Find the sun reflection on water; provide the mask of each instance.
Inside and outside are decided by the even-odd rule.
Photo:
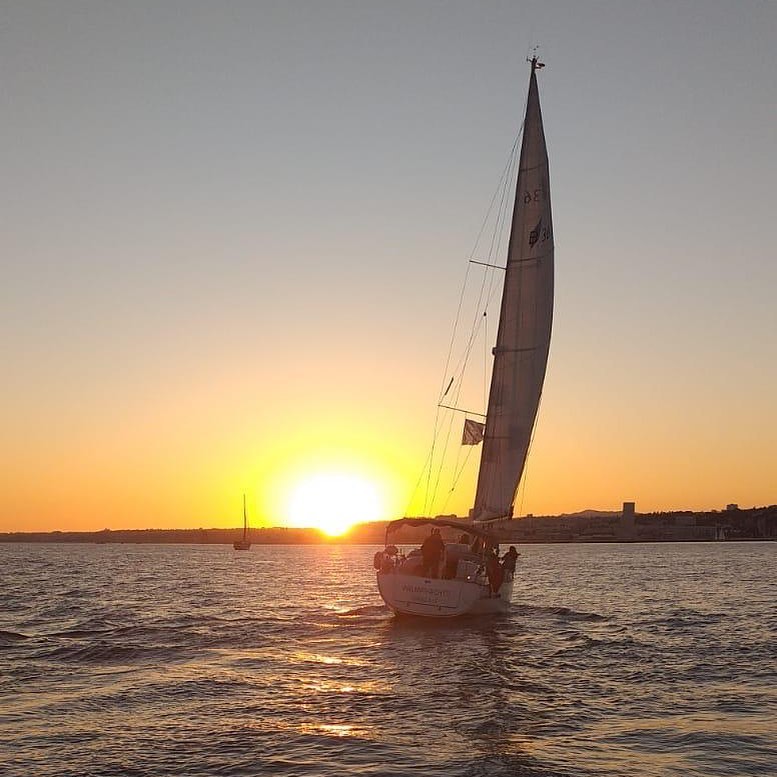
[[[306,733],[314,733],[325,734],[341,738],[346,737],[352,737],[363,738],[367,737],[370,731],[370,727],[361,725],[345,724],[311,724],[306,726],[304,724],[300,729]]]

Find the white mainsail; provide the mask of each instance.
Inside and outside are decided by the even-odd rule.
[[[472,518],[480,520],[512,516],[514,497],[524,469],[541,395],[549,351],[553,310],[554,250],[549,183],[549,168],[535,71],[542,66],[534,57],[531,62],[531,72],[510,238],[488,404],[483,446]]]

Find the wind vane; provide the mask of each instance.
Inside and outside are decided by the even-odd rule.
[[[532,73],[534,73],[536,69],[541,69],[546,65],[539,61],[537,54],[538,46],[533,47],[533,54],[531,57],[527,57],[526,61],[531,63]]]

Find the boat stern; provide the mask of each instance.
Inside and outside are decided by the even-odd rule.
[[[378,589],[384,601],[395,613],[438,618],[447,618],[470,614],[503,611],[509,606],[509,597],[490,596],[485,586],[474,581],[451,579],[436,579],[398,573],[391,571],[378,571],[377,576]]]

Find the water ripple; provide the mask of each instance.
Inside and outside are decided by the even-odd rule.
[[[0,773],[41,777],[197,775],[374,775],[575,777],[764,776],[776,762],[777,690],[774,544],[739,544],[620,546],[532,546],[524,548],[513,610],[502,616],[436,622],[394,618],[376,594],[370,547],[259,547],[246,554],[210,546],[0,546],[5,585],[0,593],[0,739],[11,745],[0,753]]]

